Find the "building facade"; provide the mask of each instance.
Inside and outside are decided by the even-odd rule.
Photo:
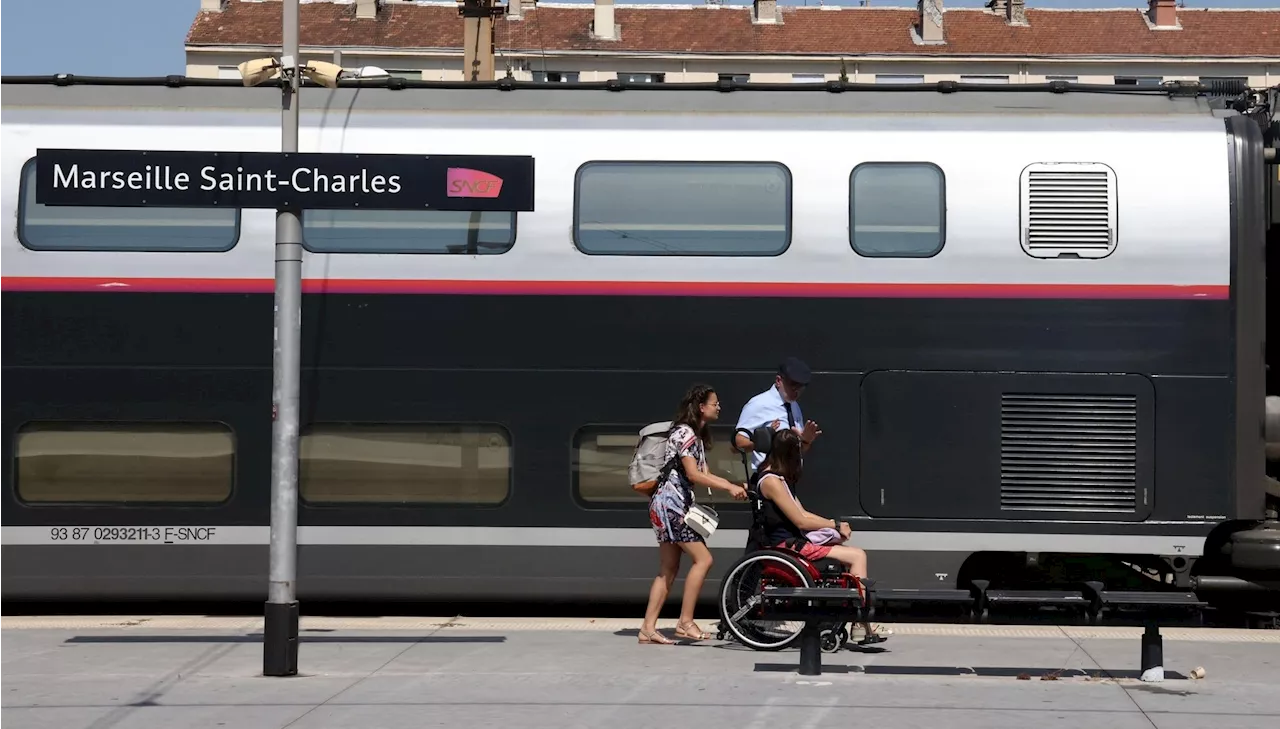
[[[1155,85],[1167,80],[1241,79],[1256,87],[1280,84],[1280,10],[1185,9],[1174,0],[1148,0],[1140,7],[1082,10],[1036,9],[1022,0],[991,0],[985,8],[945,9],[942,0],[920,0],[916,8],[781,6],[774,0],[752,0],[750,4],[729,6],[710,0],[704,5],[615,5],[614,0],[574,4],[508,0],[507,13],[494,22],[495,76],[546,82],[624,80],[660,83],[703,82],[726,78],[774,83],[837,80],[871,83],[955,80],[1005,84],[1061,79],[1090,83]],[[303,62],[314,59],[334,62],[350,70],[373,65],[399,77],[429,80],[463,80],[463,24],[457,0],[302,0],[300,30]],[[188,76],[239,78],[238,63],[280,51],[282,4],[280,0],[204,0],[185,40]]]

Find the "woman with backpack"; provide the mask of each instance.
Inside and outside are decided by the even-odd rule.
[[[702,631],[694,622],[694,608],[703,583],[713,561],[704,538],[685,523],[685,515],[693,502],[692,491],[694,487],[716,488],[727,492],[735,499],[744,500],[748,497],[745,488],[709,472],[705,453],[712,445],[710,426],[720,416],[720,404],[713,387],[699,384],[689,389],[681,403],[666,442],[665,461],[669,466],[659,478],[650,499],[649,515],[660,547],[660,571],[652,584],[639,642],[645,644],[670,644],[674,642],[657,632],[656,621],[678,572],[682,551],[689,554],[693,562],[686,577],[680,615],[675,632],[678,637],[691,640],[706,640],[713,636]]]

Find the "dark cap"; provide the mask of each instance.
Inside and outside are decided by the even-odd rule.
[[[811,370],[804,362],[794,357],[787,357],[779,367],[779,373],[789,380],[797,384],[806,385],[810,383],[811,379]]]

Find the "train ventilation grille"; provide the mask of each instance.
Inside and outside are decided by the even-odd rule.
[[[1033,165],[1024,170],[1021,181],[1023,234],[1022,243],[1025,252],[1036,258],[1104,258],[1116,248],[1116,196],[1115,173],[1103,164],[1043,164]]]
[[[1003,394],[1001,406],[1001,509],[1008,511],[1132,512],[1136,510],[1137,474],[1137,396],[1115,395]]]

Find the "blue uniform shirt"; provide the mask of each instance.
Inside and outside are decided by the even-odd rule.
[[[788,428],[787,404],[776,384],[765,391],[751,398],[742,409],[736,428],[751,431],[777,420],[780,428]],[[797,434],[802,433],[805,421],[798,402],[791,402],[789,405]],[[765,455],[756,450],[751,453],[753,470],[757,470],[765,459]]]

